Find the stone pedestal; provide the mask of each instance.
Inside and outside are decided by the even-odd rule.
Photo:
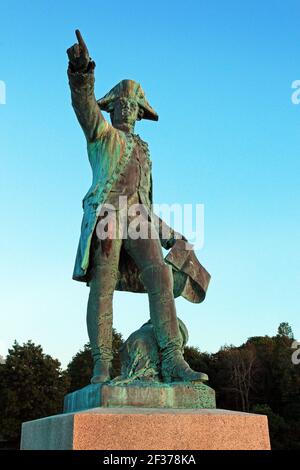
[[[183,408],[187,409],[200,408],[216,408],[215,393],[213,389],[202,383],[194,384],[181,382],[168,384],[140,382],[126,385],[106,384],[99,384],[89,385],[65,396],[64,405],[64,412],[71,412],[100,407],[124,407],[167,408]]]
[[[29,422],[23,423],[22,430],[21,448],[25,450],[61,450],[65,449],[84,450],[269,450],[270,446],[267,417],[262,415],[252,414],[215,409],[176,409],[134,408],[97,408],[80,412],[62,414]]]

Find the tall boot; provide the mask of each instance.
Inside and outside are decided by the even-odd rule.
[[[192,382],[196,382],[208,380],[208,376],[204,373],[193,371],[183,357],[182,344],[182,340],[179,329],[173,293],[173,279],[171,267],[165,264],[153,265],[148,267],[141,272],[140,277],[144,285],[148,292],[149,297],[150,315],[151,321],[154,327],[155,334],[160,350],[162,358],[162,377],[164,382],[183,381]]]
[[[112,308],[113,294],[101,295],[95,285],[93,285],[93,281],[91,281],[90,286],[91,286],[87,310],[87,326],[93,360],[94,364],[93,373],[91,380],[91,384],[109,382],[111,379],[111,367],[113,355],[112,352],[112,327],[113,315]]]

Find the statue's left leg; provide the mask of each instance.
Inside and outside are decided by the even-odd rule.
[[[173,278],[170,266],[166,265],[164,261],[160,241],[157,239],[150,238],[144,239],[140,238],[136,239],[128,238],[124,246],[136,263],[140,271],[140,277],[148,293],[151,321],[153,325],[155,334],[162,356],[162,377],[165,382],[180,381],[201,381],[209,379],[206,374],[192,370],[184,359],[182,349],[182,340],[179,329],[173,293]],[[145,221],[144,223],[149,225],[149,230],[152,229],[152,234],[154,231],[151,222]],[[141,228],[141,233],[146,233],[145,229]]]

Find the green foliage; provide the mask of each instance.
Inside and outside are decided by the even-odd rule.
[[[285,337],[292,339],[294,338],[291,326],[286,322],[281,322],[278,328],[278,336]]]
[[[62,411],[63,398],[69,385],[69,380],[65,373],[61,370],[59,361],[45,354],[40,346],[29,341],[25,344],[19,345],[16,341],[9,351],[5,364],[0,365],[0,424],[1,434],[3,438],[14,441],[19,439],[22,422],[56,414]]]
[[[91,352],[90,344],[88,343],[84,345],[84,349],[79,351],[72,359],[67,368],[67,373],[70,380],[70,386],[68,391],[71,392],[79,389],[89,384],[92,376],[93,368],[93,362]],[[120,375],[121,364],[120,363],[119,350],[123,342],[122,335],[113,328],[113,351],[112,374],[113,377]]]

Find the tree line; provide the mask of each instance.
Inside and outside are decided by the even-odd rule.
[[[294,364],[291,359],[293,351],[292,346],[294,339],[293,333],[288,323],[280,323],[276,336],[258,336],[249,338],[245,343],[238,347],[232,345],[223,347],[216,353],[210,354],[193,347],[185,347],[185,358],[193,369],[205,372],[210,376],[209,385],[216,390],[217,408],[264,414],[268,416],[272,449],[300,449],[300,365]],[[15,342],[9,351],[5,361],[0,361],[0,440],[10,443],[11,447],[18,446],[22,422],[32,420],[62,412],[64,395],[87,385],[92,374],[92,358],[89,344],[85,345],[72,359],[64,371],[59,361],[44,353],[41,346],[29,341],[22,345]],[[123,344],[122,335],[114,330],[113,335],[113,376],[120,375],[119,347]]]

